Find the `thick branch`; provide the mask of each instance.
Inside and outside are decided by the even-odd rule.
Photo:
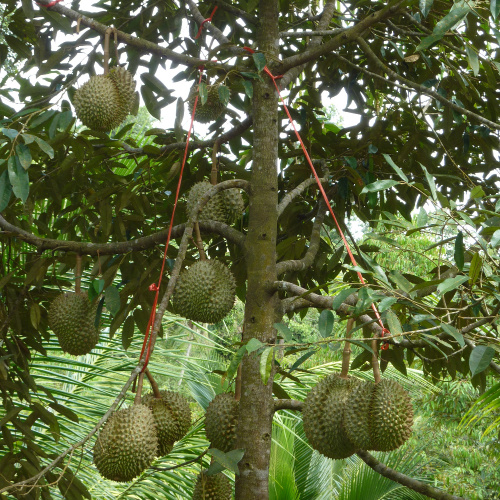
[[[280,217],[283,213],[286,208],[293,200],[295,198],[301,194],[309,187],[316,184],[316,179],[313,177],[305,180],[292,190],[287,193],[278,204],[278,217]],[[328,182],[328,178],[319,178],[322,184]]]
[[[435,91],[401,76],[384,64],[371,49],[369,45],[363,38],[359,37],[357,41],[359,45],[367,57],[379,70],[388,74],[392,80],[388,80],[381,76],[367,70],[359,66],[355,65],[357,69],[373,77],[403,88],[410,91],[416,91],[420,93],[434,98],[435,100],[459,113],[467,116],[494,129],[500,130],[500,124],[491,121],[473,112],[454,103]],[[394,80],[403,82],[407,87],[403,87],[395,83]],[[346,60],[339,56],[339,59]]]
[[[301,401],[290,399],[276,399],[278,400],[274,400],[274,411],[283,410],[287,409],[290,410],[298,411],[302,411],[303,407],[303,402]]]
[[[10,233],[12,236],[22,240],[36,247],[40,253],[47,250],[70,252],[74,252],[78,254],[91,256],[104,255],[125,254],[130,252],[143,251],[154,247],[159,244],[164,244],[167,238],[168,229],[163,230],[151,235],[124,242],[100,243],[93,243],[73,241],[68,241],[42,238],[9,223],[0,214],[0,227],[4,230],[3,235]],[[215,233],[234,243],[243,248],[245,240],[245,236],[237,230],[220,222],[207,220],[199,222],[200,230],[205,233]],[[184,232],[186,225],[182,224],[172,227],[172,238],[180,238]],[[239,181],[239,183],[245,183],[245,187],[241,184],[233,186],[245,189],[249,186],[245,181]]]
[[[313,263],[320,246],[321,238],[321,228],[326,212],[326,205],[322,197],[319,201],[319,206],[311,234],[309,246],[303,258],[298,260],[290,260],[277,263],[276,270],[278,276],[290,271],[299,271],[304,270],[311,266]]]
[[[368,29],[375,24],[382,21],[398,12],[405,0],[397,0],[396,2],[383,8],[381,10],[371,14],[351,28],[336,36],[331,40],[321,45],[316,42],[313,45],[313,40],[319,40],[315,37],[310,43],[308,49],[301,53],[287,58],[282,61],[281,65],[277,68],[280,73],[285,74],[280,81],[281,88],[286,88],[289,84],[295,80],[303,69],[303,64],[317,59],[321,56],[336,50],[347,43],[354,41]],[[324,29],[324,26],[318,26],[319,29]]]
[[[207,68],[216,68],[230,70],[228,66],[220,63],[208,61],[178,53],[170,49],[163,47],[144,39],[138,37],[134,37],[120,30],[115,30],[118,40],[136,48],[140,51],[149,54],[154,54],[183,65],[196,67],[204,65]],[[76,11],[66,7],[60,3],[50,7],[50,10],[58,13],[70,19],[81,22],[80,24],[88,27],[102,35],[111,27],[103,24]],[[50,2],[43,0],[39,3],[42,7]]]
[[[384,464],[380,462],[367,451],[358,451],[357,454],[366,464],[376,472],[385,477],[424,495],[437,500],[465,500],[464,498],[449,494],[443,491],[403,474],[388,467]]]
[[[341,33],[347,30],[349,28],[339,28],[331,30],[325,30],[303,31],[292,31],[280,32],[280,38],[292,37],[297,38],[315,36],[325,36],[336,35]]]

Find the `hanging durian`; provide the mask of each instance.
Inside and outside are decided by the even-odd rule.
[[[204,472],[198,475],[193,494],[192,500],[230,500],[232,496],[232,487],[228,478],[224,474],[220,473],[208,477]]]
[[[234,442],[236,434],[236,426],[238,415],[239,402],[234,399],[234,394],[228,393],[224,393],[215,396],[207,408],[205,420],[205,431],[207,439],[211,442],[211,447],[216,448],[224,452],[227,452],[233,449]]]
[[[199,97],[196,108],[195,119],[196,120],[201,123],[208,123],[215,120],[220,117],[226,108],[226,105],[221,100],[219,94],[219,88],[220,84],[215,84],[211,85],[206,85],[207,93],[207,100],[203,105]],[[199,87],[196,83],[191,89],[188,98],[188,105],[189,113],[192,114],[196,97],[199,93]]]

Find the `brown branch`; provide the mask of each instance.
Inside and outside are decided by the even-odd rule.
[[[147,377],[152,389],[155,398],[157,399],[161,399],[161,395],[158,384],[157,383],[154,379],[153,375],[151,373],[147,367],[144,371]]]
[[[388,467],[384,464],[380,462],[367,451],[358,451],[357,454],[368,466],[381,475],[387,478],[411,489],[419,493],[426,495],[431,498],[438,500],[466,500],[462,497],[459,497],[433,487],[427,484],[405,475]]]
[[[276,268],[277,277],[289,271],[301,271],[310,267],[313,263],[319,249],[321,240],[321,228],[326,212],[326,205],[322,197],[319,201],[319,206],[311,234],[309,246],[303,258],[296,260],[290,260],[277,263]]]
[[[301,401],[290,399],[277,399],[275,400],[274,401],[274,411],[283,410],[285,409],[297,411],[302,411],[303,407],[303,402]]]
[[[47,250],[73,252],[83,255],[97,256],[102,255],[125,254],[130,252],[143,251],[165,243],[168,235],[168,228],[151,235],[124,242],[100,243],[94,243],[48,239],[37,236],[7,222],[4,217],[0,214],[0,228],[15,237],[24,241],[36,247],[40,253]],[[216,233],[243,248],[245,241],[245,236],[239,231],[220,222],[204,220],[199,222],[200,230],[206,233]],[[181,223],[172,229],[172,238],[180,238],[184,232],[186,225]],[[248,189],[248,181],[238,181],[238,188]]]
[[[247,130],[251,125],[253,121],[253,117],[251,115],[237,124],[235,127],[215,138],[201,141],[192,141],[189,143],[188,150],[191,151],[204,148],[213,147],[216,141],[220,144],[224,143],[241,134]],[[184,150],[186,146],[185,142],[177,142],[171,144],[165,145],[159,148],[159,153],[155,154],[151,154],[145,153],[142,147],[138,148],[132,147],[125,143],[120,144],[126,152],[137,155],[160,156],[164,155],[164,153],[175,150]],[[109,147],[110,146],[98,145],[95,148]]]
[[[347,379],[349,371],[350,365],[351,346],[350,342],[345,342],[342,355],[342,367],[340,375],[341,378]],[[354,318],[349,318],[347,321],[345,338],[347,339],[351,337],[350,333],[352,329],[353,325],[355,321]]]
[[[301,194],[309,187],[316,184],[317,180],[313,177],[307,179],[301,183],[292,190],[287,193],[278,204],[278,218],[281,216],[286,208],[293,200],[295,198]],[[320,179],[320,183],[324,184],[328,182],[328,177],[324,177]]]
[[[294,31],[280,32],[280,38],[293,37],[298,38],[302,37],[319,36],[327,36],[336,35],[341,33],[347,30],[349,28],[338,28],[331,30],[324,30],[302,31]]]
[[[174,62],[188,66],[196,67],[204,65],[207,68],[216,68],[226,70],[231,70],[230,66],[185,55],[138,37],[134,37],[120,30],[115,30],[117,40],[135,48],[144,53],[154,54]],[[66,7],[60,3],[50,7],[51,11],[56,12],[83,25],[88,27],[104,36],[106,32],[111,27],[107,26],[72,9]],[[50,3],[46,0],[39,1],[41,8]]]
[[[245,11],[235,7],[229,4],[223,0],[214,0],[214,4],[220,8],[245,20],[254,25],[258,24],[258,19],[252,16]]]
[[[82,265],[82,256],[78,253],[76,257],[75,279],[75,293],[79,294],[81,290]]]
[[[469,110],[458,105],[447,99],[435,91],[401,76],[384,64],[371,49],[368,43],[362,38],[358,36],[357,42],[367,57],[379,70],[388,74],[392,80],[388,80],[381,76],[367,70],[362,67],[355,65],[357,69],[366,74],[394,85],[401,86],[395,83],[394,80],[403,82],[407,86],[405,90],[415,91],[434,98],[435,100],[459,113],[467,116],[494,129],[500,130],[500,124],[491,121]],[[337,56],[344,61],[348,61],[339,56]],[[351,67],[354,64],[350,63]]]
[[[304,64],[317,59],[321,56],[332,52],[344,45],[354,41],[373,25],[390,17],[399,11],[405,0],[397,0],[397,1],[369,15],[352,27],[322,45],[317,41],[313,44],[313,40],[318,40],[316,37],[309,43],[308,49],[301,53],[287,58],[283,60],[277,69],[280,73],[284,75],[280,82],[281,88],[287,88],[289,84],[295,80],[304,68]],[[318,28],[325,29],[322,25],[323,17]]]

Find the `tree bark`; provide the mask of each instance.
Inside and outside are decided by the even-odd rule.
[[[263,73],[262,81],[254,80],[253,114],[254,118],[254,134],[248,233],[245,248],[248,278],[243,335],[243,343],[254,337],[262,342],[272,344],[276,343],[276,332],[273,326],[279,306],[278,296],[271,286],[276,277],[277,206],[278,118],[278,99],[272,80]],[[236,477],[236,500],[268,500],[268,483],[274,403],[272,396],[272,374],[265,386],[260,377],[260,358],[253,354],[243,359],[241,375],[242,379],[239,418],[237,428],[237,448],[245,448],[245,454],[239,465],[240,475]],[[263,51],[268,61],[277,56],[279,35],[278,22],[278,0],[260,0],[259,9],[260,28],[257,41],[259,50]]]

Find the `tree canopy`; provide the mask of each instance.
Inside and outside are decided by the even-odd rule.
[[[382,372],[390,365],[404,374],[418,364],[431,379],[470,377],[476,386],[485,389],[487,375],[499,376],[499,260],[500,232],[498,88],[500,84],[498,2],[399,0],[388,3],[365,0],[234,0],[194,1],[116,0],[60,2],[3,0],[0,4],[0,385],[4,409],[0,411],[0,495],[52,498],[51,488],[13,489],[17,484],[46,486],[54,480],[51,470],[66,463],[67,456],[54,458],[37,444],[37,425],[53,428],[66,410],[40,376],[30,374],[36,356],[46,356],[54,334],[49,326],[49,305],[63,291],[79,289],[82,275],[86,277],[89,297],[97,307],[96,324],[106,325],[104,336],[121,339],[123,350],[142,340],[151,326],[151,351],[158,336],[168,339],[169,331],[162,321],[181,269],[202,258],[216,259],[229,266],[236,280],[236,294],[246,307],[241,334],[222,379],[235,382],[240,404],[235,447],[244,450],[235,489],[237,499],[267,499],[273,413],[283,409],[300,410],[301,402],[289,397],[281,381],[299,382],[281,354],[308,356],[332,342],[331,321],[354,320],[351,340],[337,333],[336,342],[359,347],[351,367],[370,370],[378,351]],[[75,93],[94,75],[108,74],[108,67],[124,66],[133,76],[138,94],[130,111],[136,112],[140,100],[157,123],[142,119],[140,129],[132,121],[108,131],[88,129],[75,114]],[[244,208],[233,221],[195,220],[209,199],[232,188],[244,193]],[[296,345],[282,318],[304,314],[310,308],[320,309],[321,342]],[[190,139],[186,138],[192,106],[185,102],[187,87],[202,108],[214,86],[223,111],[206,127],[196,123]],[[346,127],[328,120],[326,108],[346,94],[346,111],[360,120]],[[337,228],[290,121],[295,123],[354,259],[337,233]],[[111,414],[143,371],[143,353],[100,423]],[[203,180],[213,181],[192,212],[185,210],[189,188]],[[399,268],[386,255],[389,250],[410,261],[418,253],[429,265]],[[354,218],[367,225],[362,242],[352,239],[347,221]],[[407,486],[435,498],[458,498],[441,494],[406,477]],[[168,231],[172,232],[158,297],[152,287],[161,276]],[[384,471],[371,455],[361,450],[358,456],[383,475]],[[429,243],[405,247],[408,237],[422,233]],[[77,484],[67,498],[86,496],[84,485]],[[43,392],[48,398],[45,407],[36,401]],[[68,462],[69,475],[79,467]],[[149,313],[157,308],[154,324]]]

